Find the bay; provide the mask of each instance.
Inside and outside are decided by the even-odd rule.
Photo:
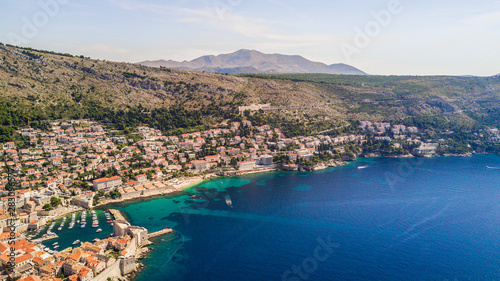
[[[416,158],[403,159],[385,158],[363,159],[346,166],[313,172],[274,172],[229,178],[218,178],[200,184],[182,194],[153,199],[121,203],[112,207],[124,211],[131,223],[155,231],[167,226],[175,229],[175,233],[154,239],[154,251],[143,261],[146,266],[136,279],[140,281],[147,280],[443,280],[500,280],[500,169],[500,155],[477,155],[472,157]]]

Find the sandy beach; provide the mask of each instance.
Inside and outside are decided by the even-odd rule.
[[[164,181],[151,182],[147,184],[163,184],[167,186],[167,187],[164,191],[147,195],[139,195],[131,197],[115,199],[110,199],[104,200],[97,205],[92,208],[101,207],[107,205],[129,201],[130,201],[142,198],[149,198],[157,196],[161,196],[178,193],[182,192],[206,180],[214,177],[215,175],[210,174],[210,175],[191,177],[176,178]]]

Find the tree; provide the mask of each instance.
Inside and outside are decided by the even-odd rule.
[[[50,201],[50,205],[54,206],[52,207],[58,207],[56,206],[61,205],[61,199],[60,199],[56,197],[51,197]]]
[[[232,159],[231,157],[230,164],[230,165],[235,166],[237,165],[238,161],[234,156]]]
[[[49,211],[54,209],[52,205],[47,203],[47,204],[44,205],[43,208],[45,211]]]
[[[83,181],[81,185],[82,188],[86,190],[89,190],[90,189],[89,184],[87,181]]]
[[[97,193],[95,196],[94,194],[93,201],[93,205],[95,205],[99,204],[99,196]]]
[[[116,189],[114,190],[109,192],[110,197],[113,199],[115,199],[121,197],[121,193]]]

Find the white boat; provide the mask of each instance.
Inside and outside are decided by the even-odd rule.
[[[76,240],[71,244],[75,245],[80,243],[80,240]]]
[[[57,245],[58,243],[59,242],[54,242],[53,245]]]
[[[59,248],[59,245],[55,245],[57,246],[54,246],[54,250],[55,249]]]
[[[225,201],[228,206],[233,207],[232,205],[232,201],[229,195],[225,195],[224,198],[225,196]]]
[[[360,166],[356,168],[360,169],[364,169],[369,167],[367,166]]]
[[[96,230],[96,233],[102,232],[102,229],[100,228]]]

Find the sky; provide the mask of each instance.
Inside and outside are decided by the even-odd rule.
[[[0,0],[0,42],[8,44],[86,56],[90,58],[124,62],[136,62],[161,59],[191,60],[204,55],[215,55],[233,52],[240,49],[251,49],[267,53],[276,53],[302,56],[310,60],[331,64],[336,63],[346,63],[373,75],[470,75],[487,76],[500,74],[500,0],[467,1],[463,0],[249,0],[6,0]]]

